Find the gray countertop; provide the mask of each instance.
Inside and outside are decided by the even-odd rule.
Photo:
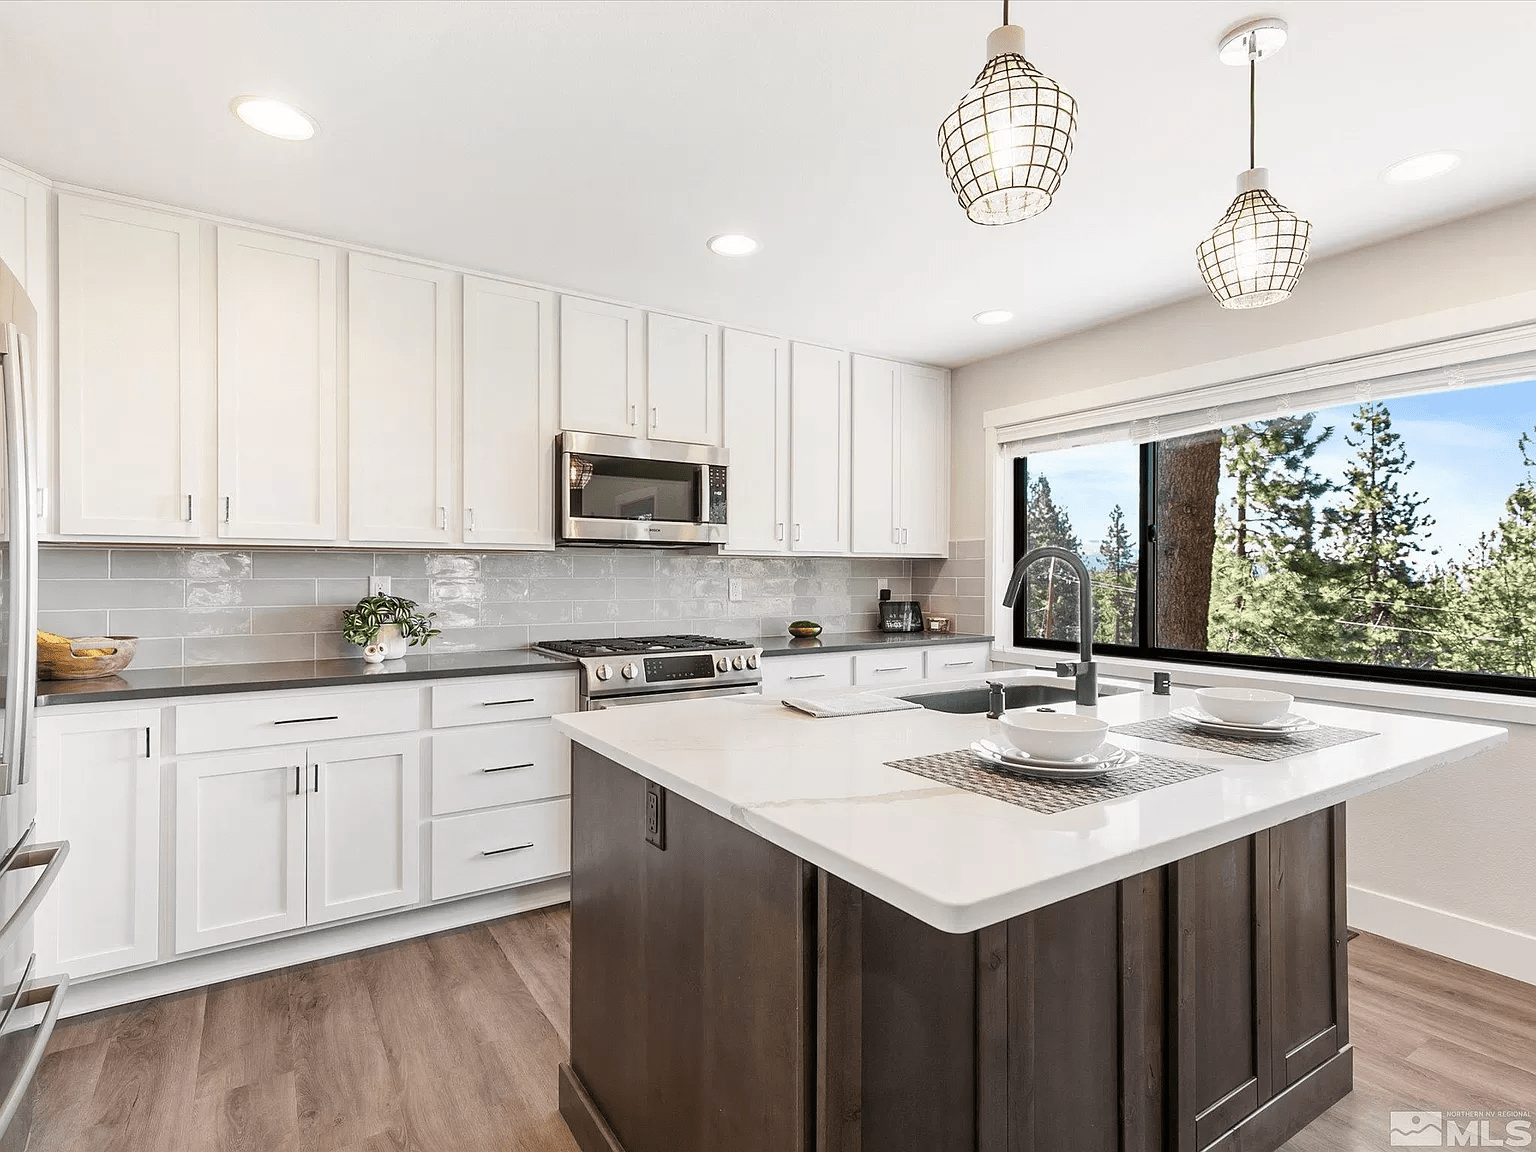
[[[37,703],[42,706],[89,702],[104,703],[248,692],[345,686],[379,682],[401,682],[576,669],[578,662],[521,649],[512,650],[408,656],[400,660],[371,665],[359,659],[192,666],[157,669],[133,669],[98,679],[39,681]],[[889,633],[871,632],[828,633],[812,640],[784,636],[764,636],[751,640],[769,657],[821,652],[852,652],[931,645],[988,642],[992,637],[941,633]]]

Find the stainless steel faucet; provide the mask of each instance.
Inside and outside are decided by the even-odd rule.
[[[1027,569],[1040,559],[1060,560],[1075,570],[1079,581],[1079,598],[1080,658],[1078,662],[1057,662],[1056,674],[1061,677],[1075,677],[1076,689],[1075,701],[1079,706],[1096,707],[1098,702],[1096,665],[1093,660],[1092,645],[1095,629],[1091,581],[1088,570],[1079,556],[1063,548],[1052,546],[1041,546],[1030,550],[1016,563],[1003,599],[1003,605],[1012,609],[1022,588]]]

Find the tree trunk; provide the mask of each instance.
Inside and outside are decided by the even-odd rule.
[[[1209,432],[1163,442],[1158,449],[1158,487],[1156,505],[1156,645],[1206,651],[1216,529],[1215,515],[1221,464],[1221,433]]]

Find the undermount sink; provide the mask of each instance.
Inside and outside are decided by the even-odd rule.
[[[956,714],[981,714],[989,711],[989,689],[984,686],[902,695],[901,699],[916,703],[927,709]],[[1010,709],[1071,702],[1076,692],[1069,681],[1061,686],[1035,683],[1007,684],[1004,689],[1006,707]],[[1140,690],[1134,687],[1100,684],[1098,692],[1099,697],[1132,693]]]

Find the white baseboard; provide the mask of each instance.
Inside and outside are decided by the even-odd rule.
[[[1350,885],[1348,891],[1348,923],[1353,927],[1531,984],[1536,984],[1536,937],[1407,900]]]
[[[570,900],[569,878],[561,878],[507,890],[479,895],[235,947],[183,959],[71,983],[60,1015],[69,1017],[321,959],[329,958],[558,904]]]

